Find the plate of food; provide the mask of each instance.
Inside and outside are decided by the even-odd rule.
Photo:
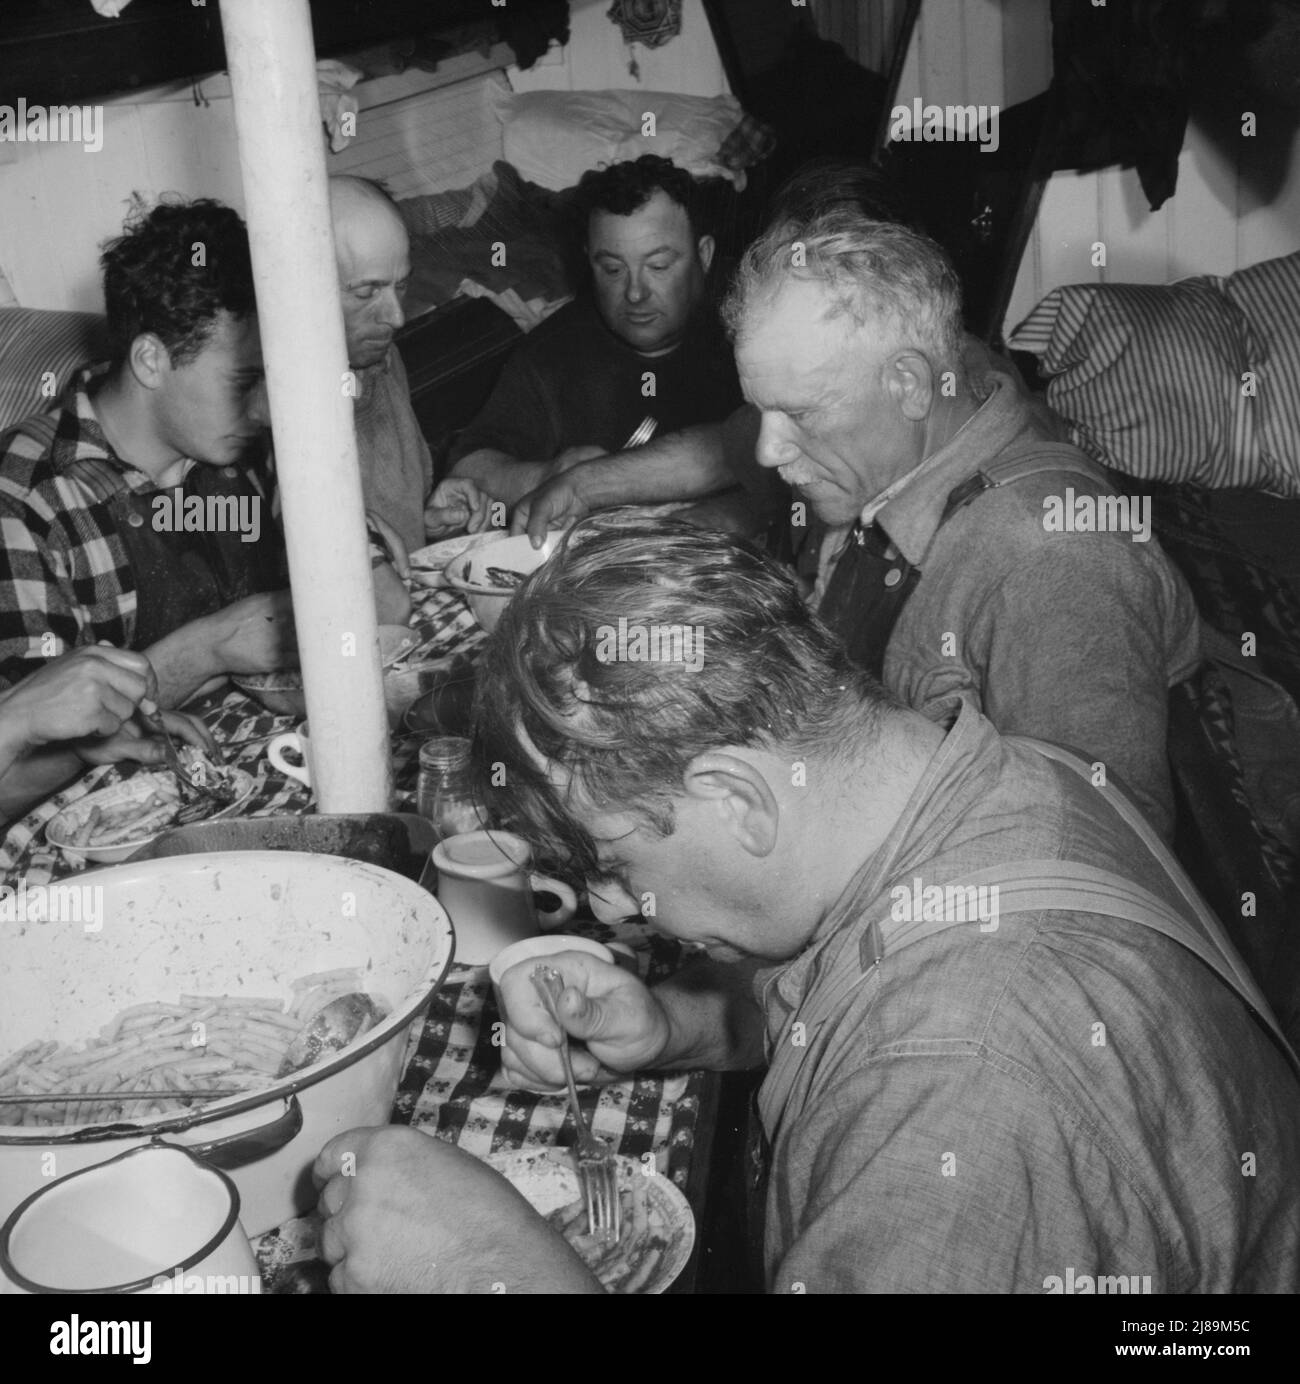
[[[306,699],[301,669],[284,669],[267,673],[231,675],[231,683],[268,709],[279,715],[292,715],[300,718],[306,716]],[[426,631],[406,626],[385,624],[378,626],[378,633],[381,667],[386,674],[398,665],[405,665],[412,661],[412,656],[429,644]]]
[[[231,675],[231,682],[266,708],[278,715],[290,715],[301,717],[306,716],[306,701],[301,672],[294,668],[267,673]]]
[[[448,586],[444,570],[449,563],[466,552],[506,537],[504,530],[495,529],[473,534],[465,534],[433,543],[408,554],[412,583],[431,588],[444,588]]]
[[[203,764],[204,782],[228,799],[225,805],[211,798],[183,799],[176,777],[169,771],[143,772],[110,787],[93,792],[59,812],[46,826],[46,839],[76,862],[119,863],[174,825],[229,816],[238,811],[253,794],[257,781],[245,769],[213,765],[191,747],[180,747],[179,754],[188,765]]]
[[[516,589],[554,553],[562,537],[560,531],[551,531],[540,548],[534,548],[527,534],[508,538],[486,551],[471,550],[454,559],[446,569],[447,583],[463,595],[480,626],[489,633],[494,629]]]
[[[656,1294],[664,1292],[684,1269],[696,1239],[694,1218],[686,1197],[668,1177],[639,1161],[619,1155],[617,1162],[623,1226],[619,1241],[611,1247],[587,1236],[585,1204],[579,1194],[578,1177],[572,1149],[550,1147],[493,1155],[487,1159],[574,1248],[608,1292],[623,1294]]]

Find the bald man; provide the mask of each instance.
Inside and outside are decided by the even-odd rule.
[[[377,185],[361,178],[341,176],[330,179],[330,202],[349,365],[356,375],[358,392],[354,414],[366,509],[394,531],[408,551],[425,545],[424,507],[432,486],[432,458],[412,409],[406,372],[393,338],[405,320],[402,301],[410,271],[408,234],[395,204]]]

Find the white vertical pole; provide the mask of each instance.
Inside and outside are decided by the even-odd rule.
[[[386,718],[351,398],[345,391],[346,350],[338,293],[308,0],[220,0],[267,378],[295,615],[311,733],[316,798],[321,812],[388,810],[391,784]]]

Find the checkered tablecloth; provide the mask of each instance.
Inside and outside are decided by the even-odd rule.
[[[510,1089],[501,1079],[499,1050],[491,1040],[498,1016],[486,967],[453,966],[432,1004],[400,1082],[392,1119],[456,1144],[479,1157],[514,1149],[576,1143],[576,1132],[563,1094],[542,1095]],[[606,1137],[620,1154],[638,1159],[651,1152],[658,1170],[686,1189],[707,1075],[695,1072],[668,1076],[640,1076],[602,1088],[580,1088],[580,1101],[597,1134]],[[329,1269],[317,1258],[318,1218],[310,1213],[253,1240],[266,1291],[274,1293],[325,1292]],[[612,928],[590,920],[570,927],[598,939],[627,941],[635,950],[641,974],[651,982],[675,971],[683,959],[679,946],[631,923]]]
[[[497,1014],[486,967],[452,966],[414,1043],[400,1082],[392,1119],[457,1144],[479,1157],[507,1149],[576,1141],[563,1096],[531,1094],[508,1089],[500,1079],[500,1050],[492,1042]],[[686,1186],[706,1077],[696,1074],[637,1078],[581,1094],[597,1133],[609,1138],[619,1153],[636,1158],[653,1152],[658,1170]],[[310,791],[274,768],[264,756],[268,739],[294,725],[294,717],[273,715],[234,689],[187,708],[200,714],[227,751],[227,761],[256,775],[256,789],[246,816],[309,812]],[[72,874],[77,867],[44,840],[44,827],[67,804],[133,773],[130,765],[95,768],[14,825],[0,846],[0,873],[14,888],[24,876],[29,887]],[[322,1292],[327,1273],[316,1257],[317,1220],[310,1214],[257,1238],[254,1244],[268,1292]],[[439,636],[434,657],[472,650],[483,638],[462,599],[452,592],[416,589],[413,622],[425,637]],[[589,919],[570,926],[600,940],[626,940],[635,950],[642,975],[654,981],[681,965],[681,948],[633,923],[612,928]],[[394,772],[399,795],[414,792],[419,737],[399,735],[392,740]]]
[[[307,812],[311,807],[310,790],[277,770],[265,757],[267,743],[277,734],[294,728],[296,718],[273,714],[234,688],[187,705],[186,710],[200,716],[226,751],[227,762],[252,774],[257,784],[244,816],[260,816]],[[0,880],[15,888],[23,878],[30,889],[83,869],[45,841],[44,831],[50,820],[66,807],[94,791],[133,776],[142,766],[126,764],[96,767],[15,822],[0,845]],[[452,591],[415,588],[412,593],[415,605],[411,623],[424,637],[438,639],[430,651],[430,660],[473,650],[484,638],[462,598]],[[419,736],[395,736],[392,743],[394,774],[399,795],[414,793]]]

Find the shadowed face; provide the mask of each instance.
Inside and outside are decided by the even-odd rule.
[[[400,217],[387,205],[367,205],[335,220],[335,241],[348,359],[354,370],[377,364],[385,358],[396,333],[405,321],[402,303],[410,271],[409,238]]]
[[[626,217],[603,211],[593,212],[589,220],[587,251],[593,274],[597,307],[606,325],[636,352],[651,357],[668,353],[680,344],[692,315],[704,295],[706,274],[714,250],[711,236],[694,238],[686,209],[659,190],[639,209]]]
[[[602,874],[586,882],[595,916],[608,918],[638,916],[657,931],[682,941],[700,944],[715,962],[736,962],[750,957],[780,962],[796,954],[813,928],[814,914],[802,918],[786,907],[776,907],[753,886],[753,858],[740,850],[715,806],[684,796],[675,801],[676,830],[664,838],[630,815],[591,811],[581,816],[597,845]]]
[[[196,356],[182,365],[164,364],[155,397],[155,417],[160,435],[181,455],[215,466],[236,463],[265,432],[269,424],[257,317],[235,318],[222,310],[207,342]]]

